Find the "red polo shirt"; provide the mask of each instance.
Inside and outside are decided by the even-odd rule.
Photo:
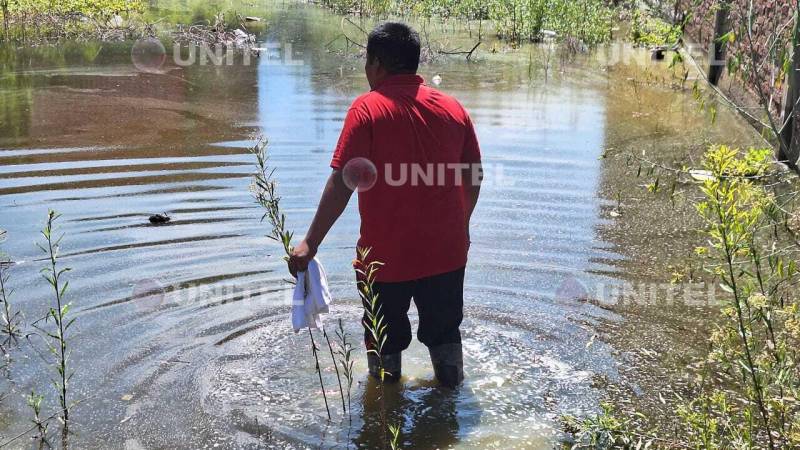
[[[467,112],[455,99],[425,85],[423,79],[416,75],[395,75],[386,79],[372,91],[357,98],[350,107],[331,164],[331,168],[343,170],[353,158],[365,158],[374,164],[377,174],[374,186],[359,193],[359,209],[361,218],[360,247],[371,247],[370,259],[386,264],[377,272],[377,279],[385,283],[413,280],[456,270],[466,266],[468,249],[464,195],[460,169],[466,165],[480,162],[480,150],[471,120]]]

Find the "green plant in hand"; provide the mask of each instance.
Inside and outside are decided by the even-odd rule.
[[[251,190],[256,200],[265,211],[262,217],[262,222],[266,220],[270,224],[271,229],[267,237],[282,244],[285,253],[283,259],[287,261],[293,250],[291,243],[294,233],[286,229],[286,215],[281,211],[280,204],[281,199],[277,192],[277,182],[273,179],[274,169],[270,169],[268,163],[268,141],[262,137],[258,137],[250,151],[256,158],[256,171],[254,175]],[[315,369],[317,373],[328,419],[332,419],[323,381],[317,346],[310,327],[308,329],[312,352],[315,362]],[[333,351],[327,335],[323,327],[323,333],[328,344],[330,352],[333,359]],[[341,381],[337,367],[337,375],[341,392]],[[342,402],[344,408],[344,396],[342,392]]]

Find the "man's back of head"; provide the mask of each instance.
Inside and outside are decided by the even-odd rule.
[[[367,46],[367,61],[366,68],[368,77],[371,81],[391,75],[402,74],[416,74],[420,59],[420,41],[418,33],[406,24],[395,22],[385,22],[375,27],[369,35]]]

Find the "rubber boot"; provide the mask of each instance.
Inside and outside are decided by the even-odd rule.
[[[460,385],[464,380],[462,343],[453,343],[451,344],[445,344],[429,348],[430,356],[436,378],[443,387],[454,388]]]
[[[379,380],[381,380],[381,362],[384,373],[383,381],[388,382],[395,382],[400,379],[402,362],[401,353],[382,355],[380,361],[377,354],[371,352],[367,354],[368,362],[368,367],[370,375]]]

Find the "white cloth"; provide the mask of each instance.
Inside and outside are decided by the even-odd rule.
[[[309,264],[306,272],[299,272],[293,295],[292,312],[292,325],[295,333],[305,328],[321,328],[321,314],[329,312],[329,306],[331,302],[331,296],[329,291],[326,272],[318,259],[314,258]]]

